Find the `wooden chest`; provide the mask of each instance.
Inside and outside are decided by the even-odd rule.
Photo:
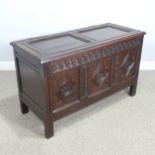
[[[27,113],[29,108],[44,122],[46,139],[54,135],[53,126],[54,121],[91,104],[98,100],[110,95],[124,88],[129,87],[129,95],[131,96],[135,95],[139,69],[144,32],[109,23],[102,25],[94,26],[62,33],[40,37],[33,38],[12,42],[11,45],[13,46],[16,65],[16,70],[18,83],[20,104],[22,114]]]

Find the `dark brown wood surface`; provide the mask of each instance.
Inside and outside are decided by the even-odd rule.
[[[28,112],[29,108],[44,122],[46,139],[54,135],[53,125],[54,121],[63,117],[71,113],[94,103],[99,100],[116,92],[126,87],[130,87],[129,93],[130,97],[135,95],[136,91],[139,69],[143,40],[145,32],[109,23],[106,24],[95,26],[47,36],[33,38],[12,42],[11,45],[13,46],[16,65],[17,78],[19,91],[19,95],[21,110],[23,114]]]

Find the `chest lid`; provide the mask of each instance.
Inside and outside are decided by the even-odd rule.
[[[28,52],[34,56],[36,56],[40,59],[41,63],[47,62],[57,58],[61,56],[64,56],[77,53],[92,47],[100,46],[102,44],[111,43],[114,41],[119,40],[137,35],[141,35],[145,34],[144,32],[120,26],[113,24],[108,23],[108,24],[99,25],[81,29],[71,31],[57,34],[39,37],[32,38],[13,42],[12,41],[11,45],[19,47],[23,49],[23,51]]]

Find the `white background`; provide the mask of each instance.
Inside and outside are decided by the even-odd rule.
[[[143,51],[142,60],[145,61],[155,61],[155,5],[153,0],[103,0],[45,0],[0,0],[0,62],[13,62],[13,56],[12,47],[8,44],[12,41],[31,37],[49,34],[65,31],[82,27],[90,26],[109,22],[118,24],[146,31],[147,35],[145,35]]]

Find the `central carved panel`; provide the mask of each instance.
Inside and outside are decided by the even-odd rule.
[[[111,68],[111,57],[107,57],[100,59],[96,61],[94,61],[88,64],[88,95],[96,95],[94,94],[98,93],[105,91],[108,88],[110,87]]]

